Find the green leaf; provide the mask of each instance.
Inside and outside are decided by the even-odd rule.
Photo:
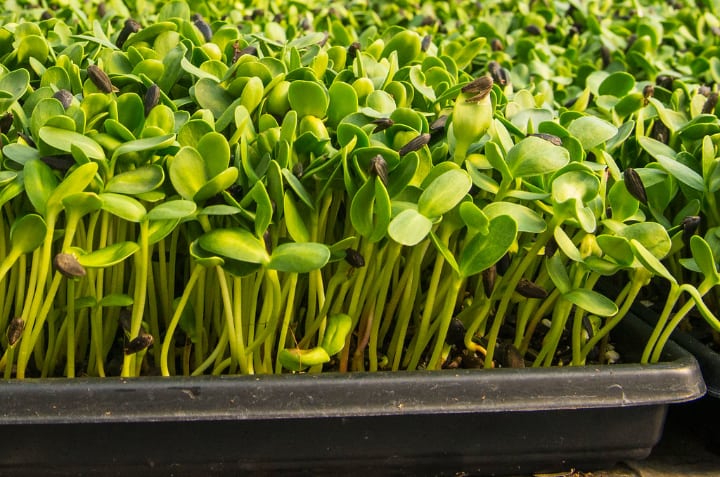
[[[556,227],[554,231],[553,236],[560,250],[570,259],[576,262],[582,262],[582,255],[571,239],[567,234],[562,227]]]
[[[287,243],[277,246],[273,251],[266,267],[284,272],[305,273],[322,268],[330,260],[330,249],[324,244],[309,242],[303,243]]]
[[[392,219],[388,227],[388,235],[397,242],[403,245],[412,246],[417,244],[425,238],[429,233],[432,227],[432,221],[412,207],[404,210]]]
[[[197,144],[196,148],[200,156],[204,158],[208,177],[214,177],[226,170],[229,166],[231,154],[229,145],[227,139],[221,134],[214,131],[203,136]]]
[[[124,294],[110,294],[103,297],[97,304],[98,306],[107,307],[127,307],[133,304],[134,301],[133,298],[128,295]]]
[[[270,261],[270,257],[266,250],[264,241],[259,239],[247,230],[238,228],[230,228],[226,229],[217,229],[207,232],[198,239],[198,244],[206,251],[225,257],[244,262],[266,264]]]
[[[120,156],[127,153],[157,150],[166,148],[174,143],[176,135],[172,134],[158,136],[138,139],[126,142],[125,142],[114,151],[112,156],[112,160],[116,160]]]
[[[62,151],[70,153],[73,145],[77,147],[90,158],[102,160],[106,158],[102,147],[94,140],[82,134],[76,132],[49,126],[40,127],[39,134],[40,138],[46,143],[51,146]]]
[[[658,162],[666,171],[680,182],[697,191],[704,191],[704,182],[702,176],[687,166],[672,158],[661,154],[657,154],[656,159]]]
[[[164,202],[151,209],[147,214],[147,219],[152,221],[161,220],[181,219],[190,216],[195,213],[197,207],[194,202],[186,200],[172,200],[170,201]]]
[[[17,249],[20,253],[24,254],[32,252],[42,244],[47,232],[47,227],[44,219],[40,216],[36,214],[27,214],[15,220],[10,229],[10,238],[13,249]]]
[[[546,269],[551,280],[560,293],[564,294],[570,291],[572,287],[572,284],[565,266],[560,256],[556,254],[545,262]]]
[[[627,226],[618,231],[617,235],[630,241],[635,240],[641,244],[645,250],[649,251],[652,255],[658,259],[664,259],[671,250],[672,244],[667,231],[661,224],[654,222],[644,222],[640,223],[635,223]]]
[[[204,74],[195,84],[194,89],[194,95],[198,103],[202,108],[210,110],[215,119],[219,119],[232,103],[234,98],[208,74]]]
[[[562,147],[554,145],[548,141],[535,136],[531,136],[522,140],[510,149],[507,154],[506,161],[510,172],[514,178],[529,177],[551,173],[556,171],[566,165],[570,160],[568,150]]]
[[[614,137],[617,133],[618,129],[608,122],[594,116],[583,116],[571,122],[568,127],[568,132],[573,136],[578,139],[586,151],[598,146]]]
[[[76,254],[78,262],[84,267],[89,268],[103,268],[115,265],[123,261],[138,251],[140,247],[137,243],[127,241],[125,242],[119,242],[98,250],[88,253],[83,253],[78,249],[72,249]]]
[[[282,174],[288,184],[295,193],[311,210],[315,209],[313,199],[310,195],[297,177],[288,169],[282,169]]]
[[[618,98],[624,96],[632,91],[635,85],[635,78],[629,73],[622,71],[617,71],[607,76],[599,85],[598,93],[601,95],[610,95],[618,97]]]
[[[98,163],[91,162],[80,165],[64,178],[53,191],[47,200],[47,210],[49,214],[54,213],[59,213],[63,208],[62,202],[65,197],[83,190],[90,184],[98,170]]]
[[[581,288],[577,288],[563,294],[563,298],[569,301],[580,308],[599,316],[608,317],[618,314],[618,307],[612,300],[593,290]]]
[[[112,214],[131,222],[139,223],[146,217],[146,210],[142,204],[134,198],[114,193],[103,193],[99,195],[103,202],[102,209],[107,211]]]
[[[675,158],[676,154],[677,154],[675,150],[663,143],[652,138],[646,136],[642,136],[638,138],[638,142],[643,149],[654,158],[656,159],[660,156]]]
[[[196,193],[204,186],[208,179],[206,174],[205,165],[202,157],[196,149],[189,146],[185,146],[178,151],[170,164],[169,169],[170,179],[175,189],[181,197],[187,200],[192,200]]]
[[[673,276],[654,254],[644,247],[642,243],[635,239],[630,239],[629,242],[635,256],[638,260],[645,268],[653,273],[666,279],[675,285],[677,282]]]
[[[472,202],[467,201],[461,203],[459,207],[459,213],[463,221],[467,226],[469,228],[475,230],[484,235],[489,234],[489,219],[485,213]]]
[[[465,196],[469,191],[472,186],[472,181],[469,175],[465,171],[458,169],[452,169],[442,174],[436,178],[425,188],[418,201],[418,212],[423,215],[429,218],[439,217],[454,208]]]
[[[284,194],[284,217],[286,227],[291,238],[296,242],[310,242],[310,234],[305,223],[305,219],[301,215],[296,206],[295,203],[290,194]]]
[[[460,272],[463,277],[468,277],[479,273],[493,265],[505,255],[515,241],[517,234],[517,224],[511,216],[507,215],[500,215],[489,222],[489,231],[487,235],[477,234],[466,244],[461,253],[459,259],[459,264]]]
[[[45,216],[47,212],[47,203],[57,185],[58,180],[50,167],[40,160],[31,160],[25,164],[23,178],[25,190],[28,198],[37,212],[41,215]]]
[[[318,118],[324,118],[327,112],[329,103],[329,97],[327,92],[321,84],[316,82],[303,80],[291,81],[288,92],[288,99],[293,110],[295,110],[299,118],[308,115],[314,116]]]
[[[519,232],[541,233],[546,230],[547,225],[542,216],[530,208],[520,204],[503,201],[491,202],[482,210],[489,220],[501,215],[509,215],[513,217],[517,223]]]
[[[105,187],[105,192],[111,192],[129,195],[137,195],[152,191],[161,186],[165,178],[165,173],[163,168],[156,164],[152,164],[127,171],[115,175],[108,180]]]
[[[330,357],[326,350],[321,346],[308,350],[303,350],[296,348],[284,348],[278,352],[278,360],[284,368],[293,371],[301,371],[311,366],[321,365],[330,361]]]
[[[431,231],[429,235],[432,242],[439,252],[443,257],[447,263],[457,274],[460,274],[460,270],[457,261],[448,246],[439,239],[436,234]]]
[[[714,255],[710,246],[703,238],[697,235],[693,235],[690,240],[690,246],[693,258],[698,267],[706,280],[710,279],[715,283],[720,283],[720,274],[718,273]]]
[[[348,334],[352,331],[352,318],[348,315],[343,313],[339,313],[331,316],[327,319],[327,323],[321,346],[327,353],[330,356],[337,354],[344,348]]]
[[[236,167],[229,167],[219,174],[218,174],[210,179],[197,191],[193,197],[193,200],[197,202],[201,202],[211,198],[221,193],[237,182],[239,172]]]

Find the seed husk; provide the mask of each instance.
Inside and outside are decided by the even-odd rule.
[[[124,349],[124,353],[128,355],[137,353],[150,347],[154,342],[153,336],[141,330],[140,334],[135,338],[130,341]]]
[[[651,133],[651,137],[662,143],[667,144],[669,141],[670,130],[659,119],[654,122],[653,127]]]
[[[490,61],[488,64],[488,71],[492,77],[494,83],[504,86],[508,83],[509,80],[507,71],[501,67],[499,63],[495,61]]]
[[[711,92],[709,95],[702,108],[702,114],[711,114],[714,112],[718,102],[718,92]]]
[[[624,181],[627,189],[630,194],[639,201],[645,205],[647,205],[647,194],[642,180],[637,172],[632,168],[626,168],[624,172]]]
[[[432,36],[428,34],[424,36],[421,42],[421,51],[426,52],[431,44],[432,38]]]
[[[423,17],[421,21],[420,26],[431,26],[436,25],[437,21],[434,17],[427,15]]]
[[[120,312],[119,323],[125,333],[129,334],[131,330],[132,320],[132,315],[130,309],[122,309]]]
[[[9,347],[13,347],[20,339],[22,335],[25,328],[25,321],[20,317],[16,317],[11,320],[8,326],[6,333]]]
[[[388,128],[394,124],[393,120],[389,118],[380,118],[373,120],[372,123],[376,125],[375,130],[374,128],[373,133],[377,133],[382,131]]]
[[[548,33],[554,33],[557,31],[557,27],[555,25],[551,24],[546,24],[544,27],[545,31]]]
[[[196,13],[197,17],[192,21],[195,26],[201,33],[203,37],[206,42],[210,42],[212,39],[212,34],[213,36],[212,30],[209,24],[203,19],[201,15],[197,14]]]
[[[495,265],[498,275],[504,276],[508,269],[510,265],[511,261],[509,253],[507,253],[501,257]]]
[[[41,157],[42,162],[48,165],[53,169],[60,171],[64,173],[68,171],[72,166],[76,165],[75,159],[69,154],[62,155],[50,156],[45,156]]]
[[[493,79],[489,76],[482,76],[475,79],[461,88],[462,93],[475,95],[471,98],[467,101],[478,101],[484,98],[491,91],[493,84]]]
[[[526,27],[525,30],[528,34],[537,36],[541,34],[542,32],[540,28],[536,25],[532,24]]]
[[[148,88],[144,97],[144,108],[145,116],[147,117],[152,109],[159,103],[160,95],[160,89],[155,83]]]
[[[649,98],[653,97],[655,92],[655,86],[651,84],[647,84],[643,89],[644,105],[647,105],[649,101],[648,102]]]
[[[544,253],[545,257],[551,258],[556,252],[558,248],[558,245],[554,237],[550,237],[552,238],[547,242],[545,246]]]
[[[504,46],[502,42],[499,38],[493,38],[491,41],[491,47],[492,51],[496,51],[495,52],[504,50]]]
[[[429,130],[431,134],[433,134],[444,130],[448,119],[448,115],[441,115],[434,121],[429,125]]]
[[[610,52],[609,48],[605,45],[602,45],[600,50],[603,67],[603,68],[607,68],[607,67],[610,63],[611,59],[610,56]]]
[[[22,139],[29,146],[35,148],[36,144],[32,138],[24,133],[20,132],[17,132],[18,137]]]
[[[226,190],[231,196],[234,199],[238,202],[242,200],[243,196],[243,190],[241,185],[237,184],[233,184],[227,189]]]
[[[457,318],[453,318],[450,324],[446,335],[445,342],[458,348],[464,348],[464,340],[466,332],[466,328],[461,320]]]
[[[14,117],[13,113],[7,112],[0,117],[0,133],[7,134],[13,125]]]
[[[697,93],[706,97],[709,97],[712,91],[710,87],[706,85],[700,85],[698,88]]]
[[[59,100],[63,106],[66,111],[71,105],[74,98],[71,92],[65,89],[61,89],[56,92],[53,95],[54,98]]]
[[[532,136],[540,138],[545,140],[557,146],[562,146],[562,139],[557,136],[551,134],[545,133],[533,133],[528,136]]]
[[[356,56],[358,51],[360,51],[361,47],[360,43],[358,42],[353,42],[348,46],[347,51],[347,55],[348,59],[353,60]]]
[[[257,54],[257,48],[251,45],[244,48],[239,51],[238,58],[243,56],[244,55],[251,55],[256,56]]]
[[[511,368],[525,368],[525,362],[523,357],[515,346],[511,343],[499,343],[498,348],[497,361],[500,367]]]
[[[667,75],[658,75],[655,80],[656,84],[657,85],[661,87],[671,91],[673,88],[673,78]]]
[[[48,11],[46,10],[42,12],[40,19],[43,20],[48,20],[54,17],[53,16],[49,11]]]
[[[90,65],[87,69],[88,76],[96,87],[101,91],[105,93],[111,93],[118,90],[113,86],[109,76],[96,65]]]
[[[79,278],[86,275],[86,270],[78,261],[74,254],[64,253],[58,253],[54,258],[54,268],[67,278]]]
[[[124,26],[118,36],[116,40],[116,46],[121,49],[131,34],[137,32],[141,29],[141,25],[138,22],[131,18],[130,18],[125,21]]]
[[[107,13],[107,8],[105,3],[103,2],[102,2],[98,4],[96,12],[98,17],[100,18],[104,18]]]
[[[689,216],[684,218],[681,222],[682,228],[683,229],[682,238],[684,242],[688,242],[698,229],[701,222],[701,216]]]
[[[483,289],[485,293],[486,297],[490,297],[494,289],[497,276],[497,269],[496,265],[492,265],[492,266],[482,271]]]
[[[361,253],[357,250],[352,248],[347,248],[345,251],[345,261],[353,267],[356,268],[360,268],[365,266],[365,262],[364,258]]]
[[[382,155],[378,154],[371,159],[371,168],[370,173],[375,176],[379,178],[387,188],[388,182],[388,168],[387,163]]]
[[[323,39],[318,42],[318,46],[322,47],[325,46],[329,38],[329,33],[328,31],[324,31],[323,33],[324,35]]]
[[[525,278],[521,278],[516,287],[516,291],[521,295],[527,298],[533,298],[542,299],[548,297],[548,292],[544,288]]]
[[[419,150],[424,146],[428,144],[430,140],[431,136],[429,133],[424,133],[419,135],[410,141],[402,147],[399,151],[399,155],[403,156],[411,152]]]

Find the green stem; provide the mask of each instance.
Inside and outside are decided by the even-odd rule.
[[[67,378],[75,378],[75,348],[76,344],[75,339],[75,280],[71,278],[67,280],[67,303],[66,328],[67,352],[66,360],[67,364],[66,369]]]
[[[135,273],[134,296],[131,321],[130,339],[134,339],[139,336],[144,314],[147,295],[147,265],[149,262],[149,243],[148,239],[149,231],[149,221],[145,220],[140,223],[140,231],[139,235],[140,249],[135,255]],[[140,357],[139,353],[124,355],[122,373],[122,377],[128,377],[132,376],[137,368],[136,358]]]
[[[425,295],[425,303],[418,333],[418,338],[407,368],[412,370],[416,369],[424,351],[424,346],[433,314],[442,272],[445,265],[445,260],[442,254],[438,253],[436,257],[429,285]],[[452,231],[449,227],[442,227],[440,231],[439,239],[443,244],[447,244]]]
[[[275,368],[275,374],[282,374],[282,366],[279,357],[280,352],[285,348],[287,336],[292,318],[294,313],[295,291],[297,286],[298,274],[296,273],[290,273],[287,283],[288,287],[288,291],[283,320],[281,327],[277,348]]]
[[[46,218],[46,222],[47,230],[43,245],[39,248],[39,253],[34,253],[33,258],[33,269],[31,277],[35,271],[37,279],[34,287],[29,287],[27,293],[23,309],[22,318],[25,323],[25,329],[24,338],[21,339],[18,354],[16,377],[21,380],[25,377],[26,369],[34,343],[34,339],[28,339],[29,336],[35,335],[36,323],[36,318],[43,299],[47,276],[50,268],[53,236],[54,238],[55,217],[51,216]],[[42,328],[42,323],[38,323],[38,328]]]
[[[695,306],[701,306],[701,304],[694,301],[694,299],[690,299],[677,311],[657,341],[652,355],[649,362],[655,363],[659,361],[662,352],[666,343],[670,338],[671,334],[682,320],[690,311]],[[697,290],[700,297],[704,296],[714,285],[713,280],[704,280],[700,285]],[[682,285],[679,291],[683,290]]]
[[[195,265],[192,273],[170,321],[163,341],[160,356],[160,365],[162,376],[170,376],[170,372],[168,366],[168,357],[170,348],[174,341],[174,333],[178,325],[184,310],[191,295],[196,282],[200,276],[204,274],[205,268],[200,265]]]
[[[426,240],[421,243],[413,247],[404,272],[408,277],[400,302],[400,306],[398,310],[396,323],[392,339],[390,342],[390,351],[388,358],[392,364],[392,371],[398,371],[402,362],[403,354],[405,347],[405,339],[413,314],[415,301],[419,289],[418,282],[420,278],[423,258],[430,244],[430,240]]]
[[[392,321],[392,316],[385,313],[387,301],[387,296],[390,285],[393,270],[402,250],[402,245],[391,241],[388,245],[389,249],[388,253],[384,261],[384,265],[387,270],[379,281],[380,285],[375,301],[374,321],[371,325],[371,331],[369,339],[369,346],[368,350],[369,366],[370,371],[377,371],[378,367],[378,349],[380,325],[384,320],[388,321]]]
[[[522,260],[510,275],[506,285],[492,323],[490,331],[487,337],[488,341],[487,353],[484,365],[486,369],[491,368],[493,364],[494,353],[497,343],[498,336],[512,297],[517,286],[524,273],[532,264],[537,258],[539,253],[553,235],[555,228],[561,223],[555,216],[548,226],[547,230],[540,235]],[[495,290],[499,290],[497,286]]]
[[[631,278],[630,287],[621,307],[616,315],[610,318],[600,330],[591,338],[587,342],[582,349],[582,360],[585,360],[590,352],[597,343],[610,333],[610,332],[624,317],[629,311],[641,289],[651,277],[651,273],[644,269],[640,268],[635,270],[634,274]]]
[[[453,272],[452,282],[446,293],[444,304],[439,317],[435,320],[439,322],[439,327],[435,344],[427,369],[440,369],[442,366],[442,353],[450,324],[452,320],[458,295],[460,291],[463,282],[463,278]]]

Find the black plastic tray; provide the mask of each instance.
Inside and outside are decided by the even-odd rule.
[[[570,368],[473,370],[433,372],[259,376],[208,378],[170,378],[43,380],[10,381],[0,384],[0,432],[4,439],[0,452],[0,475],[38,474],[47,475],[200,475],[252,473],[342,474],[392,473],[409,475],[506,474],[534,471],[552,471],[608,465],[623,459],[645,458],[661,436],[668,404],[689,401],[704,395],[705,387],[695,358],[670,342],[662,363],[646,366],[627,364]],[[629,349],[627,343],[644,341],[650,329],[638,319],[626,319],[614,337],[618,349]]]
[[[707,397],[720,398],[720,354],[714,351],[692,335],[676,328],[671,335],[671,339],[688,351],[697,359],[705,382],[707,387]],[[649,323],[654,324],[657,320],[657,316],[652,310],[639,306],[632,311]]]

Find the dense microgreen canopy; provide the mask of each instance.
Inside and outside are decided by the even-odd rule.
[[[606,361],[607,337],[650,282],[669,287],[659,321],[641,359],[656,361],[669,334],[694,307],[711,326],[720,329],[709,303],[716,300],[720,251],[718,81],[718,14],[714,6],[649,0],[626,2],[387,2],[269,2],[262,8],[227,2],[51,1],[40,6],[19,0],[0,13],[0,307],[0,330],[22,321],[22,335],[0,336],[0,366],[6,377],[93,375],[267,373],[572,364]]]

